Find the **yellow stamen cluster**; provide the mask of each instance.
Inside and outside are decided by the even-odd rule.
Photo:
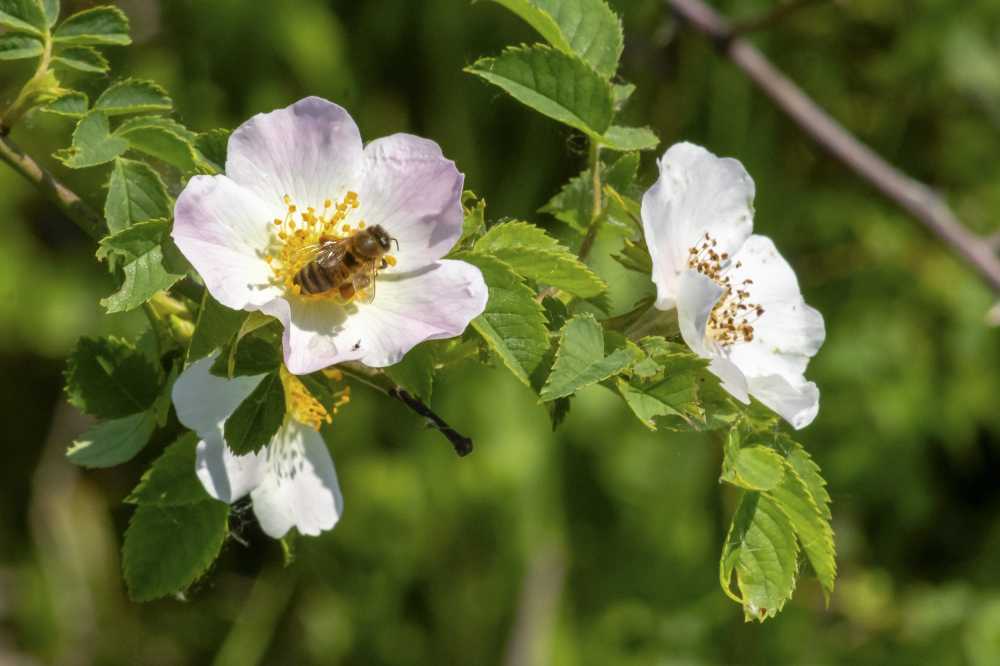
[[[754,324],[765,312],[763,307],[750,301],[750,293],[748,289],[754,282],[750,279],[745,279],[738,285],[733,285],[731,277],[727,275],[730,266],[728,253],[716,251],[717,241],[707,232],[697,245],[689,249],[688,267],[711,279],[725,290],[710,314],[707,329],[708,334],[719,344],[724,347],[743,342],[751,342],[754,338]],[[735,268],[742,268],[742,263],[736,262]]]
[[[359,207],[360,203],[357,193],[350,190],[338,203],[328,199],[324,201],[322,212],[311,206],[302,211],[287,194],[282,198],[287,211],[284,219],[276,218],[272,221],[275,232],[272,252],[265,257],[272,270],[275,282],[296,295],[300,295],[300,289],[293,280],[297,273],[314,258],[323,238],[346,238],[353,233],[352,225],[346,222],[351,213]],[[357,229],[363,229],[366,223],[362,220],[357,225]]]
[[[350,390],[349,386],[333,394],[335,399],[329,407],[325,407],[312,395],[299,378],[289,372],[282,365],[280,373],[285,395],[287,415],[300,423],[318,431],[323,423],[332,423],[333,416],[337,414],[341,408],[350,402]]]

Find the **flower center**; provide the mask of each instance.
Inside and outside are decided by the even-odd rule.
[[[345,300],[338,289],[334,288],[320,294],[305,294],[296,279],[300,272],[316,259],[317,255],[325,244],[352,237],[368,228],[365,220],[361,219],[352,225],[349,218],[361,206],[357,192],[350,191],[340,200],[325,199],[321,212],[314,207],[300,208],[287,194],[282,198],[287,211],[284,218],[274,218],[273,223],[274,233],[271,252],[264,258],[271,269],[274,283],[285,288],[289,292],[301,298],[316,298],[335,297],[346,302],[368,296],[364,291],[358,291]],[[386,255],[385,262],[390,266],[396,264],[396,258]]]
[[[318,431],[323,423],[331,423],[333,416],[338,413],[339,409],[350,402],[350,390],[349,386],[333,394],[334,402],[327,408],[313,396],[298,377],[292,374],[282,365],[280,369],[280,376],[284,389],[287,415],[300,423]]]
[[[728,274],[731,268],[741,269],[742,263],[731,264],[729,254],[716,252],[717,242],[710,234],[706,233],[697,245],[689,249],[688,268],[696,271],[712,280],[725,290],[710,313],[706,332],[716,343],[725,348],[741,342],[751,342],[754,338],[754,323],[766,312],[761,305],[751,302],[749,288],[754,282],[750,279],[746,279],[736,286]]]

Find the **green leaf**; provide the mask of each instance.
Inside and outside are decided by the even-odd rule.
[[[60,0],[41,0],[44,13],[45,14],[48,27],[50,28],[57,23],[60,12]]]
[[[650,150],[654,149],[659,145],[660,141],[653,131],[647,127],[635,128],[631,127],[611,126],[600,139],[600,143],[606,148],[622,152]]]
[[[704,419],[704,411],[699,400],[699,387],[707,362],[675,345],[670,345],[660,338],[645,338],[640,342],[649,359],[655,364],[656,372],[649,368],[640,374],[634,374],[631,379],[619,378],[615,384],[626,403],[641,422],[652,430],[656,430],[661,417],[677,417],[672,420],[665,420],[668,425],[677,422],[693,429]]]
[[[26,33],[39,36],[44,34],[48,26],[42,7],[36,0],[0,0],[0,25],[14,32]]]
[[[412,394],[429,404],[432,396],[436,363],[436,348],[434,342],[428,342],[417,346],[405,355],[401,362],[383,369],[389,378]]]
[[[202,502],[210,499],[196,475],[196,450],[199,439],[194,433],[189,432],[170,445],[145,473],[140,482],[125,501],[131,504],[165,506],[175,506]]]
[[[572,179],[543,207],[538,211],[551,215],[581,232],[585,231],[591,220],[593,213],[594,196],[593,191],[593,179],[589,168]],[[636,178],[640,161],[639,153],[628,153],[618,158],[615,162],[605,167],[602,181],[616,190],[624,192],[631,188]]]
[[[210,172],[217,173],[224,171],[227,157],[228,140],[231,133],[228,129],[216,129],[198,134],[195,140],[195,145]]]
[[[630,100],[636,89],[636,85],[629,83],[624,83],[620,84],[612,84],[615,111],[620,111],[627,103]]]
[[[147,410],[156,399],[160,382],[160,375],[144,356],[129,343],[114,337],[99,338],[81,338],[68,360],[66,375],[66,391],[68,401],[83,412],[102,419],[113,419],[128,416]]]
[[[737,448],[727,454],[724,462],[722,480],[736,486],[751,490],[766,491],[774,489],[785,479],[785,463],[783,457],[772,449],[762,446],[752,446],[743,448]]]
[[[187,362],[191,363],[207,356],[224,346],[236,336],[247,317],[248,313],[244,311],[232,310],[218,303],[206,290],[203,296],[194,333],[191,339],[187,354]]]
[[[484,313],[473,321],[472,325],[491,349],[517,378],[530,387],[530,377],[550,347],[543,308],[535,299],[535,292],[525,285],[509,266],[496,258],[472,252],[456,253],[455,258],[471,263],[481,270],[489,290],[489,299]]]
[[[132,415],[102,422],[87,430],[79,440],[75,440],[67,452],[67,456],[71,462],[79,466],[90,468],[103,468],[112,467],[129,461],[145,447],[155,427],[155,415],[148,410]]]
[[[605,78],[610,79],[615,75],[624,44],[621,22],[604,0],[494,0],[522,18],[555,48],[570,54],[575,54],[589,64]]]
[[[112,6],[100,6],[74,14],[65,20],[54,33],[55,43],[81,45],[127,45],[131,43],[128,17],[119,9]]]
[[[545,385],[540,393],[541,400],[546,402],[572,395],[581,389],[605,380],[622,372],[632,364],[633,358],[627,349],[621,347],[605,357],[604,330],[591,314],[576,315],[566,323],[561,332],[559,347],[552,370]]]
[[[138,602],[149,601],[183,590],[197,580],[217,558],[228,533],[229,508],[225,503],[210,500],[196,503],[173,506],[140,505],[133,515],[125,535],[123,551],[123,571],[131,600]]]
[[[577,129],[598,141],[609,127],[613,116],[613,104],[610,84],[585,63],[569,55],[542,45],[528,47],[509,47],[498,57],[481,59],[464,70],[480,77],[501,88],[522,103],[557,121]]]
[[[784,511],[770,497],[754,492],[746,492],[741,499],[728,534],[720,563],[720,582],[726,594],[743,605],[746,618],[762,621],[777,614],[794,592],[798,567],[798,544],[793,526]],[[732,591],[732,580],[734,573],[739,594]]]
[[[464,215],[463,222],[463,230],[460,239],[456,245],[456,249],[467,249],[485,232],[486,226],[485,212],[486,204],[485,200],[477,198],[473,192],[465,191],[462,198]]]
[[[224,428],[225,441],[229,449],[236,455],[242,455],[258,452],[269,444],[283,423],[286,411],[284,388],[278,372],[273,372],[264,378],[254,390],[240,405],[226,421]]]
[[[836,577],[836,555],[833,534],[828,518],[823,516],[819,507],[804,482],[789,464],[781,484],[767,491],[766,496],[773,500],[791,522],[803,550],[826,594],[832,594]],[[753,447],[766,451],[778,456],[773,450],[762,447]]]
[[[644,241],[634,242],[636,241],[626,240],[623,249],[618,253],[612,255],[612,258],[625,268],[646,275],[650,275],[652,271],[652,260]]]
[[[245,319],[237,336],[235,351],[231,345],[219,355],[210,369],[211,373],[221,377],[229,378],[241,376],[255,376],[277,371],[282,362],[281,343],[277,336],[271,340],[268,336],[250,335],[243,332],[252,318],[251,314]]]
[[[58,115],[75,118],[81,118],[88,112],[89,106],[89,99],[85,93],[73,91],[60,96],[45,106],[41,107],[41,110]]]
[[[150,81],[135,79],[126,79],[110,86],[99,96],[94,105],[95,109],[101,111],[110,116],[126,114],[150,112],[166,112],[171,110],[173,103],[171,99],[159,85]]]
[[[37,39],[28,36],[16,34],[5,34],[0,36],[0,60],[13,60],[38,57],[43,53],[43,47],[41,42]]]
[[[775,448],[784,454],[787,461],[806,485],[810,493],[817,505],[823,518],[829,521],[832,517],[830,509],[831,499],[826,488],[826,483],[821,474],[819,466],[814,462],[806,450],[799,444],[783,433],[775,433],[770,439],[766,440],[767,444]]]
[[[131,148],[143,152],[180,169],[185,172],[192,172],[196,170],[199,156],[194,147],[196,135],[179,123],[171,119],[159,116],[140,116],[126,121],[115,131],[115,135],[127,139]]]
[[[169,223],[164,220],[152,220],[138,223],[102,240],[98,254],[99,258],[119,257],[124,259],[124,281],[119,291],[100,301],[109,313],[124,312],[140,306],[159,291],[166,290],[183,277],[183,271],[173,267],[181,265],[178,251],[169,238]]]
[[[520,275],[537,282],[559,288],[572,294],[585,298],[596,296],[607,291],[607,284],[565,247],[538,227],[524,222],[515,221],[494,225],[475,245],[475,252],[492,255],[504,262]]]
[[[170,217],[172,205],[164,183],[160,177],[154,170],[144,163],[123,158],[117,158],[111,173],[105,207],[105,216],[110,230],[114,233],[121,231],[139,222]]]
[[[110,67],[109,63],[102,53],[91,47],[82,47],[64,48],[53,57],[53,63],[76,70],[93,73],[106,73]]]
[[[111,135],[108,117],[100,111],[92,110],[81,119],[74,130],[71,147],[57,152],[56,157],[69,167],[77,169],[95,166],[111,161],[125,152],[128,148],[128,142],[122,138]]]

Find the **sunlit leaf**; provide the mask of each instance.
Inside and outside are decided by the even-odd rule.
[[[109,116],[126,114],[150,112],[164,112],[172,110],[173,102],[160,85],[150,81],[135,79],[127,79],[111,85],[98,97],[94,104],[94,109],[100,111]]]
[[[67,458],[74,464],[89,468],[104,468],[116,466],[129,461],[145,447],[156,425],[155,415],[148,410],[132,415],[101,422],[86,431],[67,451]]]
[[[99,165],[113,160],[124,153],[128,148],[128,141],[111,134],[108,117],[100,111],[92,110],[81,119],[74,130],[71,147],[57,152],[56,156],[67,166],[73,168],[85,168]]]
[[[168,218],[171,214],[171,202],[165,186],[159,175],[145,163],[118,157],[115,161],[108,184],[108,192],[105,204],[105,215],[110,231],[114,233],[123,230],[136,223],[151,220]]]
[[[108,60],[98,51],[91,47],[82,46],[69,48],[59,51],[53,58],[53,63],[76,70],[93,73],[106,73],[110,66]]]
[[[605,356],[605,342],[603,329],[593,316],[588,314],[576,316],[568,321],[561,331],[559,346],[551,372],[540,394],[541,401],[549,401],[572,395],[581,389],[605,380],[620,373],[631,365],[633,361],[631,354],[624,348],[615,350],[609,355]]]
[[[80,12],[69,17],[55,31],[54,38],[57,43],[81,45],[127,45],[131,43],[128,17],[119,9],[112,6],[100,6]]]

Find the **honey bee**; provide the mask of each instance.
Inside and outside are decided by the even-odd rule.
[[[318,295],[336,291],[347,302],[359,292],[367,289],[367,302],[374,300],[374,282],[378,271],[389,265],[385,257],[394,242],[398,248],[398,241],[379,225],[355,231],[352,235],[344,238],[322,236],[314,249],[316,255],[293,276],[293,283],[299,287],[303,295]]]

